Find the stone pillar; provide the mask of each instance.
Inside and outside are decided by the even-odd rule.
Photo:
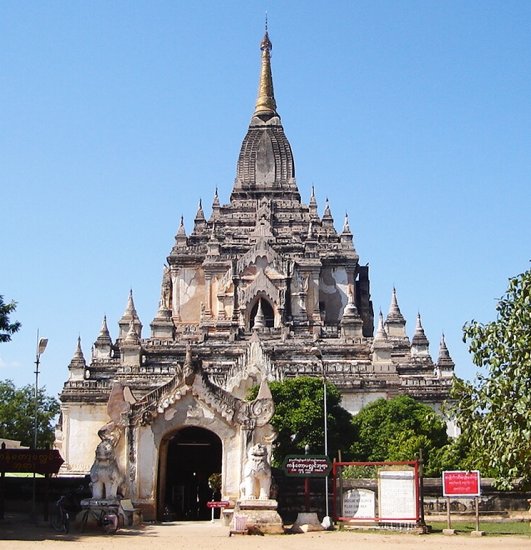
[[[173,288],[172,297],[172,313],[173,317],[176,322],[181,322],[180,309],[180,269],[175,266],[171,266],[171,276]]]
[[[217,318],[220,320],[225,320],[226,318],[225,306],[224,303],[223,296],[218,295],[217,297],[218,303],[217,314]]]
[[[238,280],[234,279],[233,301],[232,320],[236,322],[238,321],[239,317],[238,291],[237,282],[237,281]]]
[[[311,313],[312,321],[313,319],[314,324],[321,324],[321,320],[319,306],[319,280],[320,270],[319,269],[311,271],[311,286],[312,294],[310,307],[308,308]]]
[[[211,281],[212,275],[209,273],[205,273],[205,299],[206,297],[205,306],[205,312],[204,312],[206,319],[211,318],[212,314],[212,298],[211,294],[212,280]]]

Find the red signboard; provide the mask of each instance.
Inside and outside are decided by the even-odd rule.
[[[208,501],[207,503],[207,507],[210,508],[224,508],[230,505],[230,502],[228,501]]]
[[[299,477],[325,477],[330,473],[331,466],[329,458],[325,455],[289,455],[284,459],[283,468],[286,476]]]
[[[44,474],[53,473],[57,473],[64,461],[61,457],[58,450],[8,449],[0,449],[0,472],[35,473]]]
[[[476,470],[474,471],[445,471],[442,473],[443,487],[443,496],[468,496],[480,496],[481,492],[480,483],[480,472]]]

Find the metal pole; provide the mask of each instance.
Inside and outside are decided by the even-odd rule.
[[[322,370],[323,392],[323,404],[324,426],[324,453],[328,458],[328,437],[327,414],[327,397],[326,376],[325,367],[321,351],[318,347],[313,347],[311,351],[319,361]],[[329,516],[328,473],[325,477],[325,517],[323,521],[329,524],[331,524]]]
[[[33,447],[36,451],[38,444],[38,411],[39,407],[38,398],[38,382],[40,359],[40,355],[45,351],[48,340],[44,338],[39,338],[39,330],[37,330],[37,335],[36,358],[35,363],[36,367],[35,372],[34,405],[34,436]],[[36,520],[37,519],[36,512],[36,478],[35,471],[33,471],[32,504],[32,517]]]
[[[39,349],[39,330],[37,330],[37,339],[35,367],[36,366],[35,373],[34,404],[34,432],[33,449],[36,450],[38,441],[38,378],[40,358]],[[32,517],[34,521],[37,521],[36,508],[36,476],[35,471],[33,471],[32,486]]]
[[[34,449],[37,449],[38,441],[38,378],[39,374],[40,356],[37,352],[35,364],[36,365],[35,376],[34,401]]]
[[[328,455],[328,446],[327,413],[327,394],[326,379],[324,367],[324,363],[321,358],[321,364],[323,371],[323,387],[324,401],[323,405],[324,413],[324,452],[327,457]],[[325,516],[329,518],[328,485],[328,474],[325,477]]]

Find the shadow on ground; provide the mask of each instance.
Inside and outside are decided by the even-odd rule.
[[[0,540],[43,541],[43,540],[74,541],[82,537],[89,537],[92,535],[102,536],[104,532],[102,528],[95,526],[88,526],[81,532],[78,522],[73,524],[68,534],[56,532],[49,523],[40,520],[36,522],[30,519],[27,514],[6,514],[5,518],[0,521]],[[149,524],[136,527],[119,528],[116,533],[108,536],[111,537],[123,537],[143,535],[149,534]]]

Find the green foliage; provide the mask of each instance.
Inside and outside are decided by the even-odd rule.
[[[4,303],[4,299],[2,295],[0,295],[0,342],[9,342],[11,339],[12,334],[13,334],[19,330],[21,326],[20,322],[15,322],[11,323],[9,318],[10,314],[16,310],[16,302],[12,301],[9,303]]]
[[[220,473],[213,473],[209,476],[208,480],[208,484],[209,488],[215,491],[220,491],[222,486],[222,474]]]
[[[350,465],[341,468],[341,479],[377,479],[378,467],[374,466],[361,466]]]
[[[464,326],[464,341],[468,342],[473,361],[479,371],[473,383],[456,379],[452,392],[456,403],[452,410],[482,468],[490,468],[496,475],[498,488],[511,488],[515,479],[520,478],[525,486],[531,486],[531,269],[509,280],[508,291],[497,305],[497,321],[483,324],[473,320]]]
[[[11,380],[0,381],[0,438],[19,440],[23,446],[33,446],[34,439],[35,397],[34,386],[28,385],[17,389]],[[59,412],[60,408],[58,400],[53,397],[46,395],[44,388],[40,388],[38,394],[38,448],[45,448],[51,446],[54,440],[54,433],[52,421]]]
[[[419,456],[420,449],[422,449],[425,465],[425,475],[431,475],[438,474],[432,461],[432,455],[448,443],[445,423],[441,417],[428,406],[421,403],[408,396],[400,396],[389,400],[379,399],[367,405],[352,420],[354,431],[354,442],[350,448],[353,461],[394,461],[413,460]]]
[[[485,465],[482,465],[477,455],[472,450],[470,442],[464,433],[458,437],[453,439],[446,445],[438,449],[433,450],[430,457],[430,463],[431,467],[435,472],[439,473],[445,470],[481,470],[482,477],[494,477],[493,469]]]
[[[305,445],[309,445],[310,454],[324,454],[323,383],[321,379],[309,377],[298,377],[279,382],[273,382],[269,384],[275,405],[275,412],[271,422],[277,433],[273,456],[273,465],[280,466],[285,456],[291,454],[304,454]],[[332,384],[327,382],[328,453],[330,457],[336,456],[339,450],[345,452],[352,437],[351,415],[340,406],[341,396],[336,387]],[[253,388],[252,397],[256,397],[257,388]]]

